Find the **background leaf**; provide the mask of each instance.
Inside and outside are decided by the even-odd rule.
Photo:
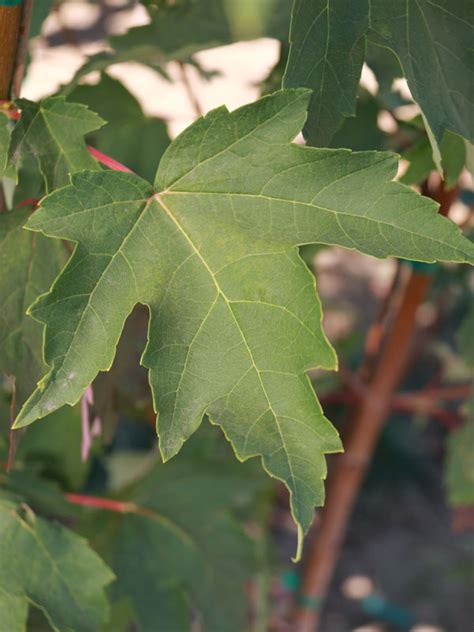
[[[44,611],[54,630],[63,631],[71,629],[77,632],[96,632],[107,618],[108,610],[103,588],[113,580],[113,574],[96,554],[91,550],[83,539],[64,528],[36,517],[30,509],[18,507],[7,501],[0,500],[0,555],[2,562],[0,569],[0,621],[10,623],[9,632],[24,632],[28,607],[31,602]]]
[[[28,209],[23,209],[0,215],[0,265],[2,272],[0,276],[0,303],[2,307],[0,311],[0,371],[16,378],[16,403],[19,408],[44,371],[45,367],[42,356],[42,328],[39,323],[26,314],[27,308],[35,298],[47,290],[67,259],[65,248],[60,242],[51,240],[23,229],[23,225],[31,213]]]
[[[466,156],[465,145],[464,140],[460,137],[447,131],[440,145],[441,163],[447,188],[450,188],[457,185],[460,175],[464,168]],[[430,144],[429,139],[426,137],[413,146],[403,154],[403,158],[411,163],[407,170],[399,180],[408,185],[415,184],[419,184],[425,180],[432,171],[436,169]]]
[[[392,49],[399,59],[414,99],[419,105],[439,145],[447,129],[472,141],[474,137],[474,120],[471,114],[474,103],[471,87],[474,76],[474,56],[472,52],[472,42],[474,38],[474,5],[463,0],[409,0],[405,3],[388,3],[383,0],[370,0],[370,39],[378,45]]]
[[[25,462],[28,466],[36,469],[45,476],[61,482],[65,488],[71,490],[80,489],[84,484],[91,465],[90,462],[82,463],[81,456],[81,417],[79,406],[71,408],[64,407],[46,417],[41,424],[31,427],[22,439],[16,453],[16,458]]]
[[[354,116],[357,87],[364,58],[365,36],[372,43],[370,55],[377,69],[377,57],[382,56],[378,67],[390,68],[390,76],[397,72],[397,62],[383,51],[374,54],[373,45],[390,51],[396,56],[414,98],[421,108],[435,151],[448,129],[472,142],[474,135],[473,99],[471,87],[474,77],[474,57],[472,53],[472,42],[474,38],[474,6],[462,0],[408,0],[404,3],[381,0],[356,0],[350,3],[339,0],[330,0],[326,3],[312,0],[295,0],[290,37],[291,47],[284,85],[288,87],[306,86],[314,90],[306,132],[309,143],[319,146],[327,146],[345,117]]]
[[[359,79],[364,59],[365,43],[365,36],[368,26],[367,0],[356,0],[350,3],[343,0],[295,0],[293,8],[290,38],[290,51],[287,69],[283,83],[285,87],[307,87],[314,90],[305,131],[310,143],[315,146],[328,146],[335,133],[343,122],[343,118],[355,115],[356,99]]]
[[[107,123],[97,131],[93,132],[90,136],[91,143],[102,152],[125,164],[133,171],[147,180],[152,181],[162,154],[170,142],[164,122],[157,118],[145,116],[138,102],[126,88],[118,81],[103,73],[98,84],[92,85],[83,85],[76,87],[69,97],[71,101],[78,102],[86,105],[93,111],[98,113]]]
[[[140,62],[153,67],[163,74],[163,64],[171,60],[188,61],[193,54],[202,50],[229,44],[243,40],[266,36],[286,40],[290,21],[291,0],[211,0],[178,0],[178,2],[146,2],[151,21],[147,24],[135,27],[123,34],[109,37],[111,51],[95,54],[79,69],[70,83],[63,88],[63,93],[68,94],[81,78],[93,71],[101,71],[114,64],[129,61]]]
[[[144,515],[129,515],[112,521],[111,528],[118,530],[110,556],[112,566],[118,577],[113,594],[118,598],[127,597],[133,603],[139,630],[145,632],[152,629],[158,632],[177,632],[191,630],[191,618],[199,618],[202,628],[211,632],[239,632],[245,628],[246,611],[244,583],[256,570],[255,547],[229,512],[237,497],[250,496],[262,485],[259,477],[249,478],[250,471],[243,467],[236,470],[228,460],[219,462],[209,454],[206,461],[194,458],[188,454],[184,458],[165,466],[159,465],[133,493],[132,500],[145,510]],[[137,577],[137,560],[141,560],[140,573]]]
[[[10,150],[10,159],[17,163],[24,153],[31,152],[36,156],[45,180],[46,190],[50,191],[67,183],[69,174],[80,170],[98,168],[98,164],[87,151],[83,136],[101,127],[105,123],[98,115],[81,105],[66,102],[63,97],[48,97],[37,103],[20,98],[16,102],[21,111],[21,118],[12,132]]]

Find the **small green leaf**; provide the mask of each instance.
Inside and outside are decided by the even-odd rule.
[[[466,421],[461,427],[450,433],[447,444],[444,475],[448,501],[454,507],[474,505],[474,463],[473,459],[474,433],[474,374],[471,381],[473,389],[461,408],[461,413],[466,416]],[[459,352],[468,367],[474,369],[474,307],[471,307],[461,324],[456,336]]]
[[[378,116],[381,111],[381,107],[377,99],[365,90],[360,90],[357,105],[355,117],[346,118],[337,132],[335,133],[330,142],[330,147],[348,148],[355,151],[368,150],[382,150],[387,149],[389,141],[389,136],[380,129],[378,125]]]
[[[99,116],[82,105],[66,102],[63,97],[47,97],[37,104],[22,98],[15,102],[21,110],[21,116],[12,133],[9,156],[11,161],[19,162],[23,153],[31,152],[36,156],[45,180],[46,190],[50,191],[67,183],[69,174],[81,170],[98,168],[97,163],[88,152],[84,140],[84,136],[102,126],[104,122]]]
[[[139,103],[121,83],[104,73],[98,83],[93,85],[81,85],[75,88],[68,97],[72,101],[82,103],[101,116],[108,123],[91,134],[91,143],[100,151],[127,165],[130,169],[147,180],[152,181],[159,161],[170,141],[164,122],[157,118],[145,116]]]
[[[466,150],[464,140],[460,137],[447,131],[440,145],[441,164],[447,188],[455,186],[464,167],[466,159]],[[408,169],[400,179],[402,183],[409,185],[422,183],[436,167],[433,158],[432,148],[427,136],[405,152],[402,157],[410,163]]]
[[[30,603],[42,609],[55,631],[96,632],[107,619],[109,607],[103,590],[115,577],[105,564],[89,547],[83,539],[57,524],[36,517],[30,509],[24,506],[16,506],[11,502],[0,500],[0,621],[3,630],[10,632],[25,632],[28,607]]]
[[[110,368],[125,320],[139,301],[150,309],[149,340],[143,356],[157,410],[161,454],[166,460],[175,455],[206,414],[222,428],[241,460],[260,455],[266,470],[290,488],[292,511],[302,534],[310,525],[314,505],[323,503],[324,454],[341,450],[338,434],[325,417],[305,373],[310,367],[336,368],[336,356],[321,327],[322,314],[312,275],[298,255],[297,246],[309,243],[340,245],[381,257],[392,255],[426,261],[445,260],[474,262],[474,247],[452,222],[436,214],[436,204],[394,181],[397,158],[387,153],[311,149],[290,143],[304,124],[310,92],[306,90],[287,90],[271,95],[231,113],[220,107],[192,125],[171,144],[161,160],[153,188],[134,174],[101,171],[72,175],[72,184],[47,196],[28,224],[30,229],[78,242],[73,256],[49,292],[32,305],[31,314],[45,324],[45,357],[50,369],[17,418],[16,427],[26,425],[67,403],[74,404],[99,372]]]

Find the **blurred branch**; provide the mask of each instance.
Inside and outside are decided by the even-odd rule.
[[[203,116],[203,112],[200,105],[198,100],[194,92],[190,82],[185,63],[181,61],[177,61],[180,70],[181,80],[185,89],[189,101],[192,106],[196,116],[198,118]]]
[[[401,262],[397,259],[396,266],[396,270],[390,287],[379,309],[378,315],[372,324],[366,337],[363,361],[358,372],[361,380],[367,381],[372,377],[375,366],[376,360],[381,348],[383,339],[386,332],[388,315],[390,315],[392,306],[398,296],[402,277],[402,267]]]
[[[405,412],[411,414],[420,414],[428,416],[434,419],[451,430],[455,429],[460,424],[460,417],[456,412],[445,409],[443,403],[461,401],[469,397],[473,388],[472,383],[465,383],[443,386],[437,386],[431,379],[422,389],[415,392],[404,392],[394,393],[390,401],[390,412]],[[354,373],[342,364],[340,370],[343,388],[323,395],[320,399],[322,406],[332,405],[357,406],[368,394],[368,386],[358,373]],[[371,336],[372,326],[367,336]],[[373,353],[373,349],[369,349],[369,354]]]

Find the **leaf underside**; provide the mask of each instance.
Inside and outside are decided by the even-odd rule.
[[[314,90],[308,122],[305,132],[311,144],[323,146],[328,144],[346,116],[354,116],[357,88],[364,59],[366,42],[384,52],[388,50],[396,56],[414,99],[420,106],[435,146],[440,143],[447,129],[473,142],[474,138],[473,96],[474,60],[472,45],[474,38],[474,4],[461,0],[405,0],[401,2],[387,2],[383,0],[356,0],[349,3],[344,0],[295,0],[290,35],[291,49],[284,83],[286,87],[308,87]]]
[[[205,414],[223,429],[240,460],[260,455],[266,470],[289,486],[293,516],[303,533],[310,525],[314,505],[323,503],[324,454],[342,449],[337,432],[325,418],[305,372],[309,367],[336,368],[336,357],[322,330],[320,305],[312,276],[298,254],[297,246],[309,243],[336,244],[380,257],[392,255],[426,261],[445,260],[474,262],[474,247],[450,221],[437,215],[435,203],[392,181],[397,169],[396,157],[387,153],[316,149],[290,144],[305,122],[309,90],[284,90],[233,112],[220,107],[192,125],[169,146],[158,167],[154,187],[133,174],[101,171],[79,173],[71,177],[71,184],[47,196],[29,222],[28,227],[50,236],[78,242],[73,255],[49,292],[34,303],[30,313],[45,326],[45,359],[50,369],[17,417],[16,428],[30,423],[65,404],[74,404],[99,371],[110,369],[125,320],[138,302],[149,306],[149,339],[141,361],[147,368],[155,406],[161,454],[166,461],[178,452],[184,441],[196,430]]]

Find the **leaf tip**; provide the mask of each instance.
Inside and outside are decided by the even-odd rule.
[[[298,522],[297,524],[297,546],[296,553],[294,557],[292,557],[292,561],[293,563],[297,563],[301,561],[302,555],[304,537],[304,533],[302,527]]]
[[[31,424],[32,422],[27,418],[28,419],[22,418],[21,411],[10,428],[13,430],[17,430],[27,426]]]

